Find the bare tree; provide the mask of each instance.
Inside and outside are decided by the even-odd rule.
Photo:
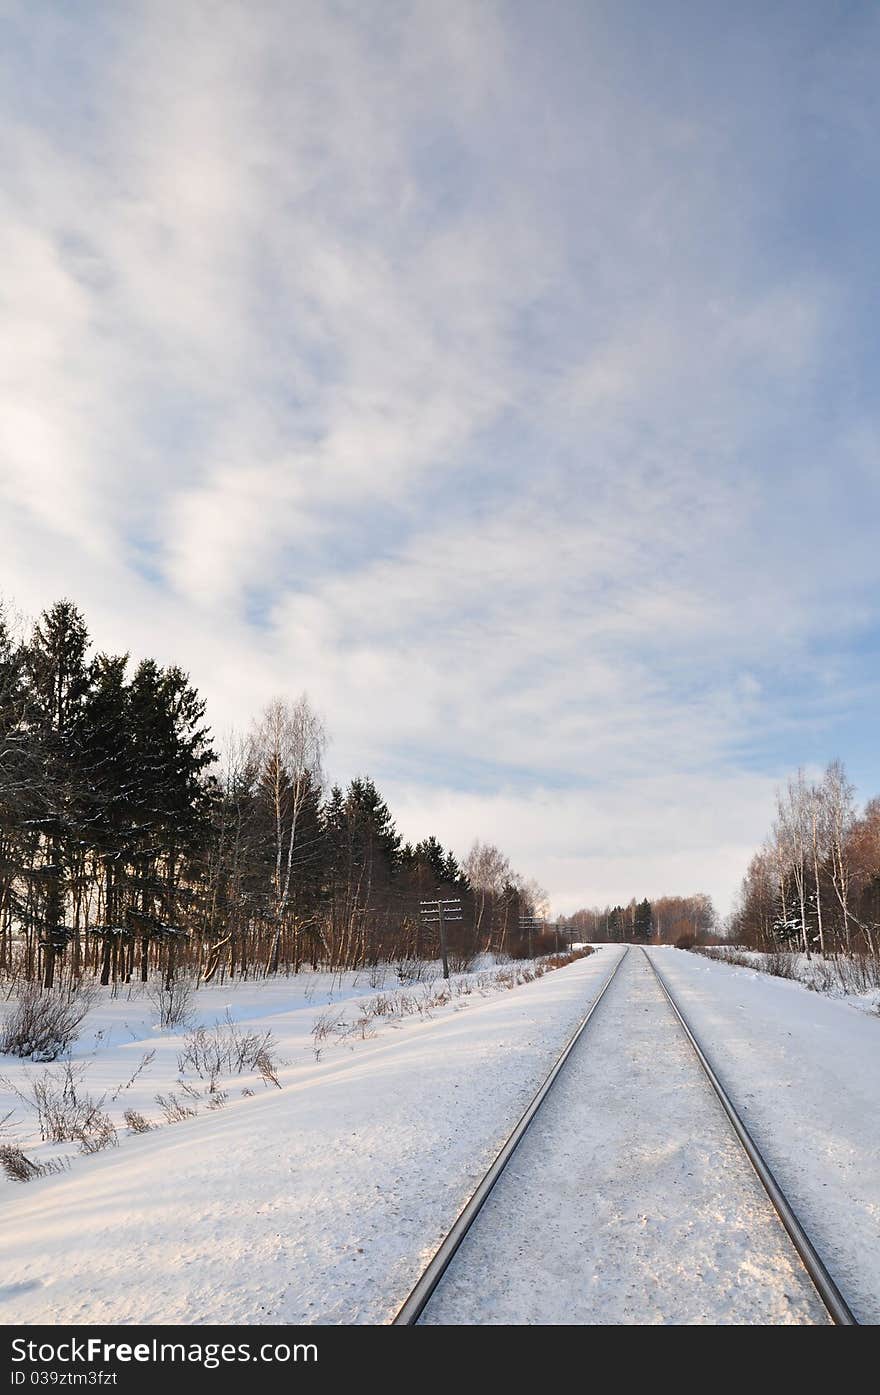
[[[821,786],[811,785],[805,790],[806,814],[809,830],[810,847],[813,873],[818,936],[821,956],[826,958],[826,947],[822,903],[821,870],[829,851],[829,830],[828,803]]]
[[[774,829],[774,836],[784,873],[793,878],[798,901],[801,939],[804,952],[809,959],[811,953],[807,928],[807,915],[806,868],[810,845],[810,837],[807,790],[803,770],[799,769],[795,778],[788,780],[785,790],[777,794],[777,822]]]
[[[845,945],[847,954],[852,953],[852,942],[850,900],[850,885],[849,842],[855,821],[854,788],[848,780],[842,762],[835,760],[830,763],[825,773],[822,787],[828,823],[832,883],[842,912]]]
[[[510,864],[506,856],[494,845],[475,840],[463,864],[465,873],[477,897],[477,914],[474,934],[479,937],[488,899],[499,896],[512,875]],[[492,927],[490,922],[484,952],[488,951],[491,941]]]
[[[323,756],[326,744],[323,722],[313,709],[306,694],[302,695],[292,703],[278,697],[268,705],[254,733],[254,741],[262,775],[262,783],[269,800],[274,828],[274,862],[275,934],[266,967],[267,973],[277,972],[283,922],[291,897],[292,874],[299,821],[307,798],[319,794],[323,783]]]
[[[520,889],[523,898],[525,912],[541,920],[545,920],[549,914],[551,901],[549,894],[535,878],[523,880]]]

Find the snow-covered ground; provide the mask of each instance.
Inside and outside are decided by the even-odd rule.
[[[749,967],[799,984],[803,987],[847,1002],[851,1006],[863,1011],[880,1014],[880,975],[875,961],[841,958],[824,958],[814,953],[808,958],[804,953],[786,952],[769,954],[737,947],[713,946],[694,951],[718,961]]]
[[[651,1323],[824,1323],[829,1319],[722,1111],[642,952],[634,948],[467,1236],[421,1319],[430,1323]]]
[[[52,1159],[69,1162],[78,1152],[76,1143],[43,1143],[36,1114],[21,1098],[46,1073],[59,1077],[68,1058],[80,1080],[77,1088],[99,1100],[121,1136],[126,1132],[125,1111],[136,1111],[149,1123],[160,1126],[166,1120],[156,1094],[200,1113],[219,1103],[205,1074],[179,1059],[193,1028],[219,1029],[221,1039],[231,1040],[226,1023],[232,1022],[242,1037],[246,1032],[262,1039],[271,1034],[270,1056],[287,1068],[332,1059],[411,1015],[427,1022],[452,1006],[456,1009],[506,988],[509,982],[532,972],[527,963],[500,963],[485,955],[469,972],[455,975],[444,985],[439,964],[421,963],[417,980],[402,982],[392,965],[336,974],[305,971],[296,976],[226,982],[191,991],[184,1024],[176,1030],[160,1030],[156,986],[134,983],[99,992],[72,1047],[51,1064],[0,1054],[0,1121],[11,1110],[15,1118],[0,1129],[0,1141],[18,1143],[38,1165]],[[223,1073],[219,1083],[227,1101],[271,1088],[271,1080],[252,1068]],[[14,1001],[0,1004],[0,1019],[13,1009]],[[0,1195],[11,1184],[0,1172]]]
[[[830,999],[794,983],[671,948],[651,948],[651,953],[841,1290],[860,1322],[880,1322],[880,1017],[853,1011],[846,1001]]]
[[[388,1322],[623,950],[605,945],[589,958],[508,991],[463,992],[427,1015],[371,1019],[367,1031],[327,1038],[316,1061],[312,1028],[328,1001],[356,1025],[365,1000],[397,986],[305,979],[201,990],[197,1013],[207,1025],[229,1011],[254,1031],[271,1030],[278,1044],[280,1089],[253,1073],[223,1081],[228,1103],[210,1112],[203,1079],[186,1077],[206,1100],[197,1117],[138,1136],[122,1131],[118,1147],[72,1161],[69,1171],[25,1184],[0,1183],[0,1321],[20,1323]],[[515,1312],[519,1321],[547,1321],[546,1294],[576,1272],[589,1321],[814,1320],[788,1249],[774,1249],[765,1212],[692,1064],[636,969],[629,991],[612,987],[565,1072],[523,1144],[542,1153],[536,1204],[504,1207],[509,1249],[522,1273],[540,1271]],[[880,1321],[880,1019],[781,980],[671,949],[651,949],[847,1298],[862,1321]],[[135,994],[104,1001],[79,1042],[75,1059],[88,1068],[87,1086],[120,1118],[123,1107],[157,1119],[156,1093],[176,1089],[181,1034],[157,1032],[153,1006]],[[472,1321],[497,1321],[501,1291],[495,1281],[475,1285]],[[35,1076],[44,1068],[5,1058],[0,1073]],[[128,1088],[123,1088],[151,1049],[157,1055]],[[28,1127],[19,1108],[19,1138],[26,1144]]]
[[[7,1322],[346,1322],[377,1323],[390,1319],[602,983],[620,951],[609,948],[511,991],[463,994],[430,1017],[377,1022],[375,1038],[326,1045],[316,1062],[310,1030],[322,1006],[319,984],[305,1004],[302,980],[201,991],[198,1014],[209,1022],[228,1006],[253,1029],[272,1029],[286,1064],[279,1069],[280,1090],[256,1077],[235,1077],[225,1107],[141,1136],[124,1136],[118,1148],[74,1159],[69,1172],[23,1184],[7,1183],[0,1194],[0,1245],[5,1259],[0,1287],[0,1320]],[[112,1093],[151,1048],[157,1058],[126,1093],[125,1105],[157,1117],[153,1095],[175,1083],[180,1036],[156,1033],[148,1003],[135,997],[105,1004],[99,1026],[82,1037],[79,1058],[91,1057],[89,1087]],[[356,995],[376,996],[365,980],[344,986],[351,1021],[357,1018]],[[5,1057],[3,1071],[40,1071]]]

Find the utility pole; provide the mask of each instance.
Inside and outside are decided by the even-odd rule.
[[[520,929],[527,932],[528,942],[528,955],[529,959],[533,959],[533,932],[543,924],[538,918],[533,915],[524,915],[520,914]]]
[[[463,918],[460,898],[438,898],[420,901],[420,914],[423,922],[427,925],[436,925],[439,930],[440,947],[444,979],[449,979],[448,952],[446,933],[446,924],[453,922],[461,922]]]

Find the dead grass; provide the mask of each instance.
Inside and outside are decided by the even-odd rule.
[[[437,1011],[460,999],[474,995],[485,996],[534,982],[549,972],[568,965],[594,952],[589,946],[581,950],[551,955],[532,961],[516,961],[502,967],[464,976],[454,976],[447,980],[434,977],[427,981],[401,972],[402,965],[398,965],[398,977],[401,982],[420,983],[419,991],[386,990],[356,1005],[358,1016],[353,1021],[348,1018],[345,1008],[326,1008],[316,1019],[312,1029],[315,1059],[319,1061],[325,1045],[350,1043],[354,1039],[365,1040],[375,1036],[374,1022],[378,1020],[399,1021],[414,1015],[430,1021]]]
[[[116,1130],[110,1117],[103,1109],[105,1096],[95,1099],[84,1089],[85,1065],[75,1065],[68,1059],[61,1068],[44,1070],[39,1076],[27,1076],[24,1090],[8,1078],[0,1077],[0,1083],[14,1094],[27,1108],[36,1114],[41,1138],[45,1142],[77,1142],[82,1153],[93,1153],[118,1143]]]

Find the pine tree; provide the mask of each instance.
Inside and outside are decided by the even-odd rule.
[[[464,891],[469,889],[469,883],[457,859],[452,851],[448,851],[443,861],[441,869],[441,881],[450,885],[458,886]]]
[[[652,910],[650,902],[645,898],[635,906],[634,937],[637,941],[649,942],[652,934]]]
[[[64,948],[70,932],[63,922],[71,869],[82,848],[83,821],[86,816],[88,777],[84,760],[84,715],[90,690],[90,668],[86,659],[89,640],[84,619],[74,604],[65,598],[45,612],[34,629],[26,660],[29,674],[27,723],[39,753],[43,776],[39,802],[43,806],[32,823],[42,837],[42,864],[33,870],[38,880],[38,901],[42,914],[42,946],[44,953],[44,987],[53,987],[56,957]]]
[[[196,856],[209,836],[215,789],[206,777],[206,769],[215,759],[208,728],[203,725],[205,703],[176,665],[163,670],[151,659],[139,663],[129,688],[129,717],[132,767],[136,776],[131,792],[137,837],[132,854],[135,871],[136,906],[142,927],[153,926],[152,933],[166,937],[171,943],[167,970],[170,976],[173,966],[173,937],[177,933],[178,895],[182,870],[188,859]]]
[[[415,863],[426,870],[435,884],[439,885],[445,881],[446,859],[443,847],[435,837],[432,835],[417,844],[413,850],[413,858]]]
[[[24,719],[25,685],[25,650],[14,641],[4,611],[0,605],[0,969],[10,965],[13,936],[13,917],[21,918],[24,911],[16,888],[23,871],[24,852],[27,842],[23,829],[35,774],[35,768]]]

